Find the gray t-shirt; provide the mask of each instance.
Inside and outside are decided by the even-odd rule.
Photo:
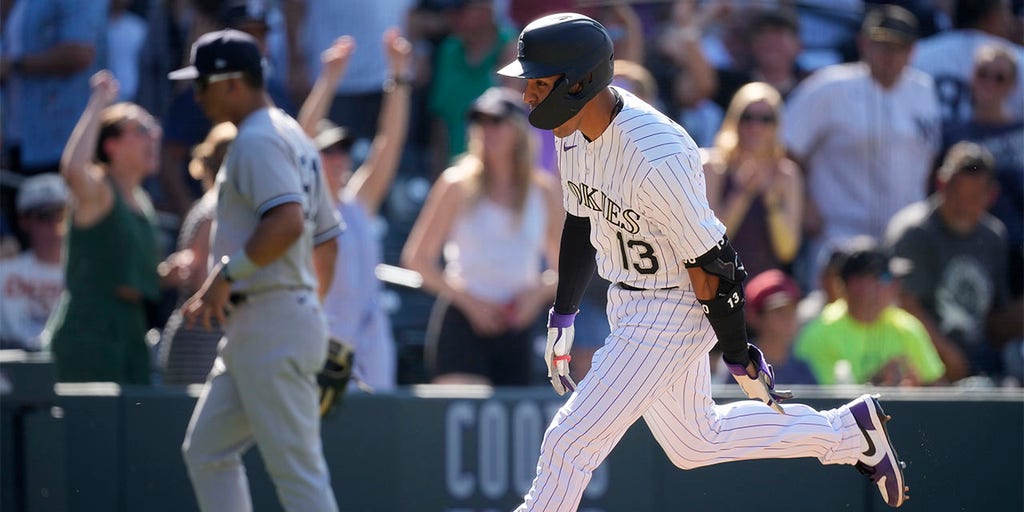
[[[984,337],[986,316],[1006,303],[1008,299],[1006,235],[1004,226],[990,214],[985,214],[976,228],[968,235],[958,235],[946,227],[937,210],[936,197],[926,200],[915,203],[903,209],[894,216],[887,229],[886,244],[892,248],[894,256],[908,260],[911,265],[909,273],[901,277],[901,287],[916,297],[937,322],[940,330],[957,343],[966,351],[976,372],[991,371],[997,356],[990,349]]]
[[[244,246],[254,231],[262,215],[274,207],[291,202],[301,203],[306,220],[304,233],[279,259],[258,270],[251,276],[233,283],[232,291],[250,293],[262,290],[286,287],[305,287],[316,289],[317,279],[312,263],[312,247],[339,235],[342,228],[341,220],[328,195],[318,151],[293,118],[277,108],[265,108],[252,113],[239,125],[237,138],[231,145],[217,179],[218,202],[216,219],[213,226],[211,256],[215,262],[224,255],[231,255]]]

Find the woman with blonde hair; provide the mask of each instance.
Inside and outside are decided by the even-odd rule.
[[[761,82],[752,82],[740,88],[731,101],[704,166],[709,204],[725,225],[731,242],[743,256],[743,261],[750,276],[772,268],[786,268],[796,256],[801,240],[801,219],[804,212],[803,182],[801,172],[796,163],[786,157],[780,134],[782,97],[771,85]]]
[[[422,274],[424,289],[439,296],[428,328],[426,361],[434,383],[525,385],[530,384],[531,352],[531,332],[555,296],[554,281],[563,212],[557,183],[548,175],[536,169],[533,143],[518,91],[494,86],[478,98],[470,110],[468,152],[440,176],[432,189],[402,252],[403,265]],[[439,266],[442,254],[446,265]]]
[[[91,78],[92,93],[85,110],[75,127],[63,152],[59,169],[73,197],[65,260],[66,270],[66,289],[42,336],[55,357],[58,380],[63,382],[110,381],[125,384],[149,384],[151,380],[150,352],[144,336],[148,328],[147,307],[158,299],[161,286],[176,286],[185,271],[173,263],[162,279],[158,274],[159,252],[155,211],[140,183],[157,170],[160,129],[153,117],[142,107],[131,103],[115,103],[119,85],[109,71],[100,71]]]
[[[204,141],[194,147],[188,169],[192,178],[201,182],[204,194],[189,210],[181,226],[177,242],[177,252],[157,268],[162,276],[176,265],[187,269],[184,278],[178,287],[178,302],[163,331],[159,352],[159,364],[163,372],[163,383],[167,385],[200,384],[204,382],[217,355],[217,347],[223,331],[213,318],[210,330],[197,325],[189,328],[183,320],[181,305],[200,288],[207,278],[210,232],[216,212],[217,195],[214,185],[216,176],[230,145],[237,135],[237,128],[231,122],[224,122],[213,126]]]

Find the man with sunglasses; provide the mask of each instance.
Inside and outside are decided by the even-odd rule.
[[[29,249],[15,258],[4,260],[0,267],[0,349],[18,348],[33,351],[40,350],[40,335],[64,288],[64,271],[61,262],[61,249],[68,229],[64,223],[69,194],[63,179],[58,174],[46,173],[26,179],[19,188],[16,201],[19,226],[26,235]]]
[[[327,351],[326,321],[320,303],[332,279],[340,222],[327,191],[317,149],[295,120],[273,105],[264,86],[263,62],[255,39],[242,32],[229,29],[202,35],[193,46],[190,66],[170,73],[171,80],[193,80],[196,99],[212,122],[232,121],[239,129],[217,178],[218,202],[211,240],[212,269],[202,288],[182,306],[188,320],[207,326],[212,316],[226,329],[217,358],[194,411],[182,449],[201,511],[252,509],[241,455],[256,442],[282,502],[286,511],[337,511],[322,447],[320,433],[319,392],[315,376],[323,367]]]
[[[1014,24],[1020,25],[1021,3],[1007,0],[955,0],[951,6],[953,27],[920,41],[913,55],[911,65],[933,77],[942,111],[944,125],[949,126],[970,120],[973,107],[971,85],[973,71],[974,56],[979,48],[986,45],[1004,45],[1016,56],[1017,76],[1024,76],[1024,47],[1010,41]],[[1016,81],[1004,103],[1015,120],[1024,119],[1024,81]]]

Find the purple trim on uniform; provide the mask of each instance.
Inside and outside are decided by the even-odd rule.
[[[566,328],[572,326],[578,311],[570,314],[563,314],[555,312],[553,308],[549,315],[549,319],[548,328]]]
[[[726,365],[730,373],[735,376],[747,376],[749,379],[749,374],[748,374],[744,365],[725,362]]]
[[[321,244],[337,237],[343,232],[343,230],[340,223],[334,225],[327,230],[319,234],[315,234],[313,238],[313,242],[314,246]]]
[[[275,196],[263,202],[256,210],[256,215],[261,216],[274,207],[287,203],[294,202],[301,204],[303,199],[302,195],[298,193],[288,193]]]

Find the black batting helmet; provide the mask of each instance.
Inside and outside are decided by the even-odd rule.
[[[529,116],[530,124],[542,129],[552,129],[562,124],[580,111],[587,102],[610,84],[613,74],[613,43],[606,29],[598,22],[586,16],[574,13],[560,13],[542,17],[528,24],[519,35],[517,60],[510,63],[497,72],[502,75],[519,78],[537,78],[561,75],[548,96],[535,107]],[[583,87],[574,93],[569,90],[578,83]]]

